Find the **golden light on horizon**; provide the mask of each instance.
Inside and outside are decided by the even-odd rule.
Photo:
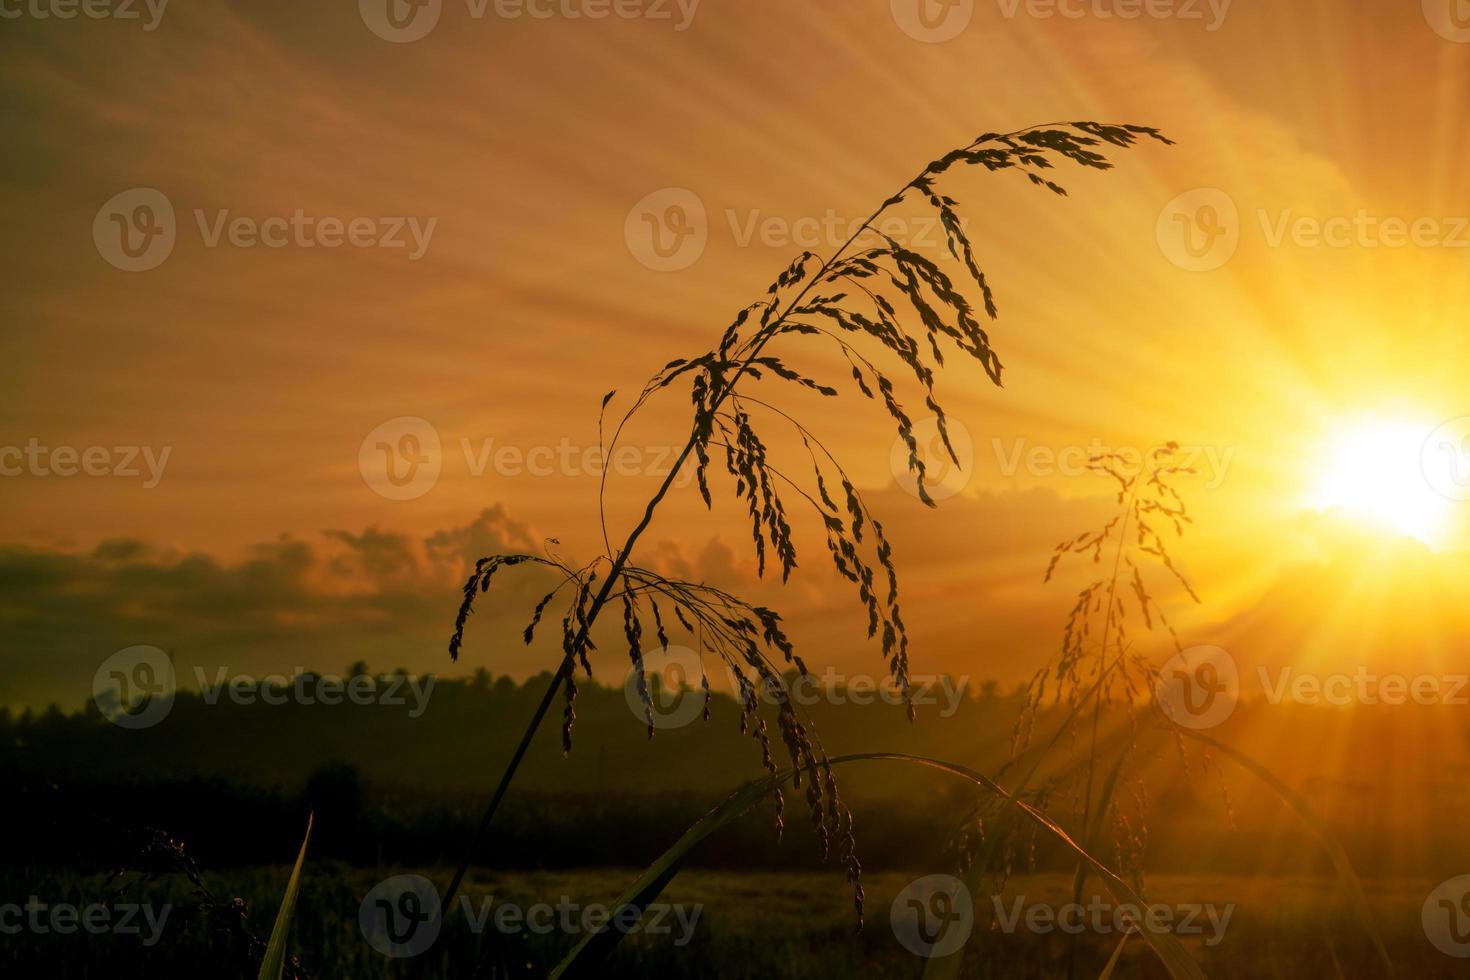
[[[1409,536],[1436,550],[1445,543],[1450,502],[1433,488],[1422,470],[1421,459],[1425,439],[1435,426],[1400,418],[1364,416],[1342,424],[1331,434],[1314,469],[1315,479],[1306,505],[1323,513],[1338,513],[1373,528]]]

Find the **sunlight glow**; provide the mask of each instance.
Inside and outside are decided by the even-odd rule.
[[[1420,468],[1420,452],[1427,434],[1433,427],[1404,421],[1369,418],[1344,427],[1332,437],[1318,466],[1314,469],[1315,483],[1307,505],[1322,512],[1336,511],[1378,528],[1389,529],[1417,539],[1432,548],[1440,543],[1445,527],[1449,503],[1429,485]]]

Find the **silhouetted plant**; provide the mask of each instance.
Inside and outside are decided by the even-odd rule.
[[[1069,555],[1090,556],[1093,565],[1102,565],[1105,550],[1112,551],[1110,573],[1087,584],[1079,593],[1065,623],[1060,659],[1040,669],[1028,685],[1026,704],[1017,720],[1012,752],[1028,747],[1037,713],[1045,701],[1049,681],[1053,686],[1055,699],[1076,707],[1089,697],[1094,705],[1092,743],[1095,752],[1098,718],[1103,705],[1120,704],[1131,718],[1134,704],[1153,688],[1155,669],[1147,656],[1129,653],[1128,616],[1131,607],[1150,631],[1156,620],[1165,628],[1176,651],[1182,650],[1177,635],[1148,586],[1143,569],[1150,565],[1164,569],[1197,604],[1199,597],[1172,560],[1165,531],[1182,538],[1185,526],[1192,523],[1184,501],[1172,482],[1176,476],[1195,472],[1176,463],[1178,443],[1170,442],[1150,453],[1141,472],[1129,474],[1127,459],[1116,453],[1091,457],[1087,468],[1118,482],[1117,511],[1103,527],[1057,544],[1043,579],[1049,583],[1063,558]]]
[[[250,927],[247,904],[238,896],[227,901],[217,897],[207,885],[198,866],[181,841],[156,828],[142,828],[140,842],[129,866],[115,868],[103,883],[106,904],[111,905],[126,897],[129,888],[145,884],[160,876],[180,874],[190,883],[197,904],[195,909],[210,922],[217,933],[243,945],[247,957],[253,962],[264,961],[268,950],[268,942],[261,939]],[[279,974],[290,980],[311,980],[297,956],[283,956]]]
[[[762,298],[741,310],[710,352],[668,362],[644,387],[613,432],[609,455],[626,424],[653,396],[686,382],[694,414],[685,447],[620,548],[612,548],[603,518],[604,554],[579,567],[552,555],[510,554],[482,558],[468,579],[448,649],[457,660],[473,603],[500,569],[531,563],[552,568],[560,583],[538,603],[524,637],[529,643],[551,602],[561,599],[562,662],[486,810],[475,841],[488,825],[548,708],[564,688],[563,744],[570,751],[575,718],[576,666],[591,674],[592,628],[609,603],[619,603],[627,652],[653,736],[652,704],[643,670],[649,621],[658,646],[668,647],[664,607],[695,640],[700,655],[714,654],[731,670],[742,702],[741,725],[758,742],[764,767],[777,773],[771,736],[756,709],[761,686],[777,705],[778,738],[805,796],[824,851],[834,848],[852,880],[860,923],[863,895],[850,815],[817,734],[792,704],[778,662],[807,674],[776,613],[706,584],[675,580],[632,563],[633,550],[684,466],[693,462],[700,495],[712,507],[709,469],[717,452],[749,514],[758,572],[777,565],[785,582],[799,559],[786,503],[796,497],[810,505],[822,523],[828,554],[838,574],[855,587],[867,617],[869,637],[878,637],[889,672],[908,703],[909,647],[890,541],[847,473],[816,436],[783,409],[749,392],[752,383],[793,386],[834,398],[838,388],[793,369],[773,348],[778,339],[830,342],[843,355],[858,393],[880,404],[895,426],[923,502],[933,506],[912,419],[900,400],[894,380],[877,359],[884,352],[921,387],[944,449],[958,463],[934,384],[947,346],[978,362],[995,385],[1002,381],[1002,364],[965,290],[977,289],[984,318],[999,316],[992,288],[980,266],[956,201],[939,184],[955,168],[978,166],[988,171],[1017,170],[1035,185],[1066,194],[1048,175],[1059,158],[1098,170],[1111,168],[1103,149],[1132,147],[1141,136],[1170,143],[1153,128],[1076,121],[981,137],[933,162],[891,197],[829,258],[804,252],[775,280]],[[965,289],[935,261],[871,227],[884,212],[911,198],[937,210],[952,259],[964,269]],[[812,477],[803,483],[773,462],[757,421],[789,426],[806,449]],[[443,896],[446,909],[468,868],[468,855]]]
[[[1146,655],[1131,652],[1128,625],[1131,610],[1151,632],[1158,622],[1168,633],[1175,652],[1182,650],[1177,634],[1150,588],[1144,569],[1163,569],[1197,604],[1199,597],[1171,558],[1168,541],[1180,538],[1191,521],[1185,502],[1173,483],[1176,477],[1195,472],[1177,461],[1179,446],[1173,441],[1150,452],[1136,473],[1122,454],[1110,453],[1090,457],[1087,468],[1117,483],[1116,512],[1103,526],[1057,544],[1043,578],[1049,583],[1064,558],[1079,555],[1099,567],[1110,557],[1107,573],[1083,586],[1066,619],[1059,659],[1041,668],[1029,682],[1013,734],[1011,766],[1031,745],[1036,723],[1051,691],[1051,707],[1066,707],[1063,723],[1046,748],[1053,747],[1064,733],[1075,739],[1077,725],[1090,710],[1087,752],[1080,762],[1046,779],[1026,797],[1041,809],[1059,797],[1071,797],[1080,821],[1073,834],[1091,854],[1097,852],[1107,814],[1112,816],[1116,869],[1132,875],[1141,889],[1141,859],[1146,842],[1146,793],[1142,778],[1131,779],[1131,814],[1116,799],[1129,759],[1137,744],[1136,708],[1155,688],[1159,670]],[[1104,710],[1115,706],[1123,712],[1127,734],[1099,787],[1099,736]],[[1019,846],[1013,841],[1001,841],[1001,876],[1007,873]],[[1079,861],[1073,883],[1073,902],[1080,902],[1088,867]],[[1076,975],[1076,937],[1069,944],[1069,975]],[[1038,760],[1020,783],[1026,786],[1042,764]]]

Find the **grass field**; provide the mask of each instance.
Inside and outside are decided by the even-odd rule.
[[[920,978],[926,961],[902,947],[890,925],[890,905],[910,881],[928,871],[868,875],[868,924],[855,936],[850,893],[836,874],[692,871],[680,875],[662,898],[685,914],[667,913],[660,935],[633,934],[620,946],[601,976],[750,980],[757,978]],[[497,930],[493,916],[504,906],[612,904],[635,871],[474,873],[467,893],[472,910],[492,912],[477,934],[459,902],[432,948],[411,958],[390,959],[369,946],[358,925],[359,908],[369,891],[392,872],[317,865],[304,878],[292,944],[308,975],[321,978],[407,978],[541,976],[578,937],[557,925],[547,934]],[[1148,881],[1148,900],[1172,907],[1180,926],[1191,905],[1214,906],[1219,932],[1203,911],[1179,938],[1211,977],[1378,977],[1386,974],[1332,879],[1158,876]],[[171,905],[160,942],[145,946],[143,935],[41,935],[23,944],[0,944],[3,976],[68,978],[197,975],[198,963],[209,962],[208,976],[226,978],[255,976],[243,941],[200,912],[185,878],[165,874],[147,881],[135,879],[120,900]],[[1035,978],[1064,975],[1069,937],[1059,929],[1031,932],[1024,913],[1009,933],[996,920],[996,898],[977,895],[975,924],[961,976]],[[1464,964],[1435,950],[1420,927],[1420,908],[1434,881],[1369,880],[1369,902],[1400,977],[1462,977]],[[260,936],[267,932],[288,868],[260,867],[207,876],[208,887],[221,899],[242,898],[249,908],[249,927]],[[105,877],[24,876],[11,872],[4,881],[4,901],[21,902],[29,896],[84,906],[102,896]],[[1013,877],[998,900],[1004,918],[1036,905],[1058,909],[1070,901],[1070,876],[1045,874]],[[1121,936],[1110,928],[1110,906],[1084,918],[1082,976],[1096,977]],[[1164,977],[1151,953],[1135,938],[1127,941],[1115,977]],[[448,874],[440,869],[422,872],[442,886]]]

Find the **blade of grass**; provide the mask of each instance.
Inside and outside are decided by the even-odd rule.
[[[282,980],[286,956],[287,940],[293,918],[303,864],[312,829],[314,814],[309,814],[305,835],[282,900],[258,975],[258,980]]]
[[[693,847],[717,830],[735,820],[790,776],[789,771],[747,784],[690,827],[688,831],[625,891],[616,904],[646,908],[672,879]],[[966,767],[929,758],[898,753],[864,753],[831,758],[832,766],[868,761],[892,761],[931,768],[957,776],[994,793],[1020,815],[1032,821],[1090,865],[1117,902],[1143,908],[1145,900],[1101,862],[1092,857],[1046,814],[1018,799],[983,774]],[[623,939],[623,933],[607,927],[602,932],[586,934],[550,975],[553,980],[595,975],[598,963]],[[1150,925],[1147,915],[1140,922],[1140,933],[1174,980],[1208,980],[1202,971],[1168,929]]]
[[[1121,940],[1115,948],[1103,971],[1097,980],[1109,980],[1113,973],[1116,966],[1120,959],[1123,950],[1129,938],[1129,933],[1125,932]]]
[[[1179,732],[1216,750],[1267,784],[1314,834],[1322,845],[1342,882],[1347,887],[1354,911],[1362,927],[1372,942],[1385,970],[1384,976],[1391,978],[1395,976],[1394,966],[1379,933],[1360,881],[1345,850],[1332,834],[1329,828],[1313,810],[1307,800],[1254,759],[1201,732],[1178,727]]]
[[[773,776],[769,776],[743,786],[689,828],[674,845],[656,860],[613,905],[614,910],[626,905],[636,906],[642,913],[679,871],[686,856],[695,846],[716,831],[741,817],[770,792],[791,777],[791,770]],[[571,978],[595,975],[601,961],[623,939],[623,934],[610,926],[599,931],[586,933],[550,975],[551,980],[567,980]]]

